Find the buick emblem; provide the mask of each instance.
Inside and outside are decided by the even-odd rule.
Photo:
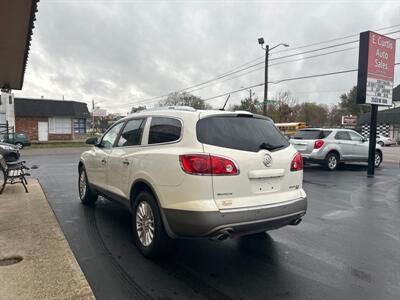
[[[266,167],[270,167],[272,164],[272,157],[268,154],[266,154],[263,159],[263,163]]]

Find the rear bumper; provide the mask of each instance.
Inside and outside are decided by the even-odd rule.
[[[306,197],[269,205],[253,207],[206,212],[187,211],[183,210],[167,209],[163,210],[167,223],[170,234],[174,237],[190,238],[201,237],[212,237],[223,231],[229,231],[231,235],[242,235],[276,229],[289,224],[295,220],[300,218],[306,213],[307,205],[307,199]]]

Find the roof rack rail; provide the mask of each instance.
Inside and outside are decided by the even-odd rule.
[[[188,111],[195,112],[196,110],[195,108],[188,106],[160,106],[162,107],[157,107],[145,109],[145,111],[150,111],[167,110],[173,110]]]

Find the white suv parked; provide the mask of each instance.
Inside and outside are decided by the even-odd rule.
[[[291,224],[297,226],[307,209],[307,197],[302,187],[303,165],[302,157],[280,133],[269,118],[245,112],[203,111],[180,107],[171,107],[158,110],[149,110],[133,114],[113,124],[98,142],[96,138],[88,139],[88,143],[95,144],[92,149],[83,153],[79,163],[79,194],[83,204],[93,205],[99,194],[122,203],[131,211],[134,236],[137,246],[144,255],[153,257],[170,248],[171,239],[206,237],[222,240],[228,237],[253,234]]]

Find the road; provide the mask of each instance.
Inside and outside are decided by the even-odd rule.
[[[23,157],[29,164],[38,166],[32,173],[40,182],[73,251],[95,294],[98,299],[400,299],[400,170],[397,163],[385,163],[376,172],[375,178],[366,178],[366,167],[362,165],[347,166],[335,172],[328,172],[317,166],[307,167],[304,173],[304,186],[309,198],[309,210],[300,226],[286,227],[255,238],[230,239],[222,242],[207,240],[183,240],[178,242],[176,253],[168,259],[153,261],[143,258],[133,244],[129,213],[119,206],[104,199],[98,201],[95,208],[88,208],[81,205],[77,194],[77,165],[80,149],[73,149],[55,154],[43,154],[24,152]]]
[[[383,147],[382,149],[383,151],[384,161],[389,162],[397,163],[400,167],[400,146],[392,146],[390,147]]]

